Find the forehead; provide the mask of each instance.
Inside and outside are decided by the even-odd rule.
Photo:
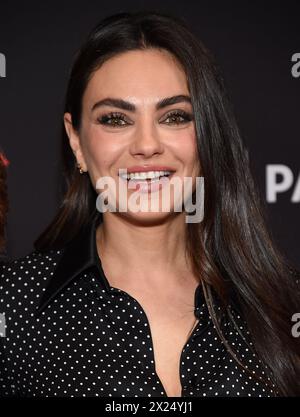
[[[131,51],[120,54],[106,61],[99,69],[95,71],[90,80],[84,93],[83,102],[88,105],[102,98],[107,96],[127,98],[139,105],[143,105],[153,103],[163,97],[179,94],[189,94],[187,79],[184,69],[172,54],[165,50],[152,49]]]

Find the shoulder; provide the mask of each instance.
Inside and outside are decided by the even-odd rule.
[[[12,283],[16,284],[19,281],[26,282],[30,279],[46,280],[56,267],[57,263],[62,255],[63,250],[51,250],[44,252],[34,251],[24,257],[14,260],[5,260],[0,265],[0,288],[7,283]]]
[[[5,311],[16,312],[21,309],[31,309],[36,306],[42,294],[46,287],[48,280],[51,278],[64,250],[50,250],[46,252],[34,251],[24,257],[11,261],[5,261],[0,264],[0,313]]]

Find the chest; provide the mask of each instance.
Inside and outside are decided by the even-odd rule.
[[[101,293],[87,296],[83,288],[76,286],[73,292],[68,293],[58,302],[54,302],[37,321],[27,315],[19,324],[13,314],[8,320],[7,337],[3,339],[5,354],[10,358],[8,374],[14,375],[14,383],[22,395],[97,396],[170,396],[211,396],[216,394],[227,396],[243,395],[247,396],[268,395],[267,391],[260,390],[253,378],[249,379],[246,373],[242,374],[230,356],[219,342],[212,326],[209,331],[205,330],[205,318],[201,317],[194,337],[187,346],[187,341],[196,323],[193,314],[194,309],[192,298],[182,303],[173,299],[143,299],[136,294],[140,306],[132,299],[121,294],[110,297],[100,298]],[[253,355],[247,352],[240,339],[232,333],[231,341],[240,346],[246,363],[256,368]]]
[[[188,300],[168,300],[151,298],[151,300],[137,294],[135,294],[135,299],[139,302],[145,313],[148,320],[151,335],[153,352],[155,365],[155,370],[164,388],[168,397],[181,397],[182,388],[181,384],[180,373],[181,354],[184,347],[198,322],[194,314],[193,294],[191,294]]]
[[[181,397],[182,385],[181,387],[180,373],[181,353],[193,329],[197,323],[196,319],[192,315],[180,323],[171,322],[162,324],[150,318],[149,320],[153,343],[153,350],[155,361],[155,369],[157,374],[160,379],[168,397]]]

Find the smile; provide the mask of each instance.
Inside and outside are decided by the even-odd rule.
[[[132,173],[126,174],[120,174],[119,176],[123,179],[128,181],[131,180],[145,181],[146,180],[158,180],[162,177],[169,177],[174,172],[168,171],[149,171],[147,172]]]

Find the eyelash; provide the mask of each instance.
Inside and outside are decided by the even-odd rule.
[[[107,114],[103,115],[97,119],[100,124],[107,125],[113,127],[120,127],[127,126],[124,124],[117,124],[107,123],[112,120],[125,121],[124,116],[122,113],[114,112],[112,112]],[[181,117],[185,120],[183,121],[178,123],[174,122],[173,123],[169,123],[167,124],[172,124],[174,123],[178,125],[187,123],[193,120],[193,116],[187,112],[183,111],[176,110],[167,114],[166,119],[170,118],[171,117]]]

